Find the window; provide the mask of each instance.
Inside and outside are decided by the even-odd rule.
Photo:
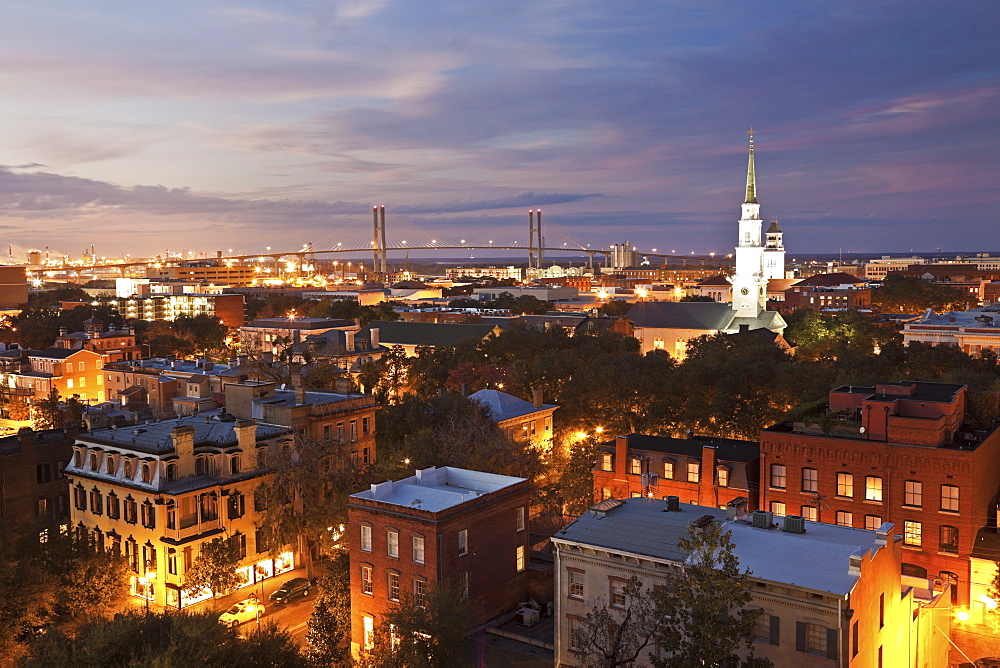
[[[770,505],[770,511],[775,515],[782,515],[782,516],[786,514],[786,503],[777,501],[772,501]]]
[[[853,497],[854,492],[853,475],[845,472],[839,472],[837,475],[837,488],[836,495],[843,497]]]
[[[91,453],[89,459],[90,470],[96,472],[98,469],[98,457],[96,453]]]
[[[50,481],[50,466],[46,463],[36,465],[36,482],[40,484]]]
[[[952,485],[941,485],[941,510],[948,512],[959,512],[959,487]]]
[[[118,519],[120,515],[120,505],[118,497],[114,491],[113,491],[108,494],[106,501],[106,508],[108,517],[112,519]]]
[[[36,502],[36,517],[46,517],[50,514],[49,500],[46,498],[39,498]]]
[[[124,520],[128,523],[135,524],[137,517],[137,505],[134,499],[129,494],[124,501],[124,506],[123,510]]]
[[[147,463],[143,463],[141,469],[141,476],[142,482],[147,483],[151,482],[152,476],[151,466]]]
[[[885,596],[882,592],[879,597],[879,629],[883,628],[885,624]]]
[[[171,463],[166,466],[166,478],[168,482],[176,481],[177,477],[177,468],[176,464]]]
[[[584,574],[585,573],[573,570],[568,572],[569,578],[569,596],[573,598],[582,599],[584,598]]]
[[[79,371],[85,371],[85,362],[82,361],[78,363],[78,367]],[[84,379],[81,379],[81,386],[82,384],[82,380]]]
[[[813,468],[802,468],[802,492],[818,492],[818,470]]]
[[[369,650],[373,647],[374,625],[374,618],[367,615],[363,617],[363,644],[365,650]]]
[[[755,623],[754,634],[755,641],[762,642],[773,645],[778,645],[779,618],[775,616],[769,615],[766,612],[758,615]]]
[[[153,504],[147,499],[142,505],[142,525],[148,528],[155,528],[155,513]]]
[[[86,379],[86,377],[79,378],[79,387],[82,388],[86,386]]]
[[[424,537],[421,535],[414,535],[412,538],[412,558],[415,563],[423,564],[425,560],[425,550]]]
[[[350,438],[351,442],[356,442],[358,433],[357,430],[357,420],[350,420]]]
[[[231,474],[236,475],[240,473],[241,467],[241,462],[240,457],[236,456],[231,458],[230,463]]]
[[[811,623],[806,623],[806,644],[805,651],[825,656],[827,652],[828,629],[824,626]]]
[[[904,483],[904,505],[918,508],[922,506],[922,483],[918,481],[906,480]]]
[[[398,558],[398,549],[399,548],[398,539],[399,535],[397,530],[387,530],[387,554],[389,557]]]
[[[229,519],[235,519],[243,516],[245,512],[245,494],[236,492],[229,495],[227,502],[227,514]]]
[[[197,457],[195,461],[195,475],[203,475],[207,473],[207,461],[206,457],[202,456],[203,457]]]
[[[883,481],[881,477],[875,476],[867,476],[865,480],[865,500],[880,502],[883,500]]]
[[[687,481],[691,483],[698,483],[700,478],[700,462],[688,462],[687,467]]]
[[[786,489],[786,469],[785,465],[779,464],[772,464],[770,468],[770,487],[778,489]]]
[[[525,509],[523,506],[516,509],[516,531],[519,532],[523,531],[525,528]]]
[[[574,618],[569,618],[570,642],[569,651],[582,652],[586,642],[584,634],[585,632],[582,626],[581,620]]]
[[[360,549],[363,551],[368,552],[372,552],[372,526],[363,523],[360,527],[361,534]]]
[[[959,581],[959,577],[956,573],[947,571],[940,571],[938,577],[943,583],[948,585],[951,593],[951,602],[953,606],[958,603],[959,589],[958,590]]]
[[[668,461],[664,462],[663,469],[663,477],[666,479],[674,479],[674,462]]]
[[[717,485],[720,487],[728,487],[729,477],[729,471],[726,467],[721,467],[717,469]]]
[[[941,552],[954,553],[958,554],[958,541],[959,533],[957,527],[946,525],[940,526],[940,536],[939,549]]]
[[[362,434],[367,435],[370,433],[370,418],[364,417],[362,420]]]
[[[626,601],[625,592],[625,582],[621,580],[610,580],[610,594],[609,598],[611,607],[624,608]]]
[[[842,526],[849,527],[853,527],[853,515],[851,512],[843,511],[836,511],[836,524]]]
[[[415,606],[420,607],[424,607],[426,604],[426,581],[416,577],[413,581],[413,601]]]
[[[643,493],[640,491],[632,491],[634,492],[630,492],[630,498],[643,498]]]
[[[521,545],[516,547],[516,572],[523,572],[525,569],[525,559],[526,549],[524,545]]]
[[[603,452],[601,455],[600,470],[604,471],[609,472],[613,471],[613,453]]]
[[[468,599],[470,591],[469,580],[469,575],[468,571],[460,572],[459,579],[459,583],[462,594],[462,599]]]
[[[373,594],[372,573],[372,566],[365,564],[361,564],[361,590],[363,594],[371,595]]]
[[[69,389],[73,389],[74,387],[74,379],[67,379],[66,384],[67,382],[67,388]]]
[[[601,487],[601,499],[604,500],[608,499],[612,497],[612,493],[610,488],[606,487]]]
[[[814,522],[818,521],[818,509],[815,507],[806,505],[802,505],[800,515],[806,520]]]
[[[458,556],[465,556],[468,552],[468,537],[467,530],[464,529],[458,532]]]
[[[178,574],[178,569],[177,554],[175,548],[168,548],[167,563],[167,570],[169,574],[176,575]]]
[[[390,571],[388,573],[388,599],[391,601],[399,601],[400,589],[400,576],[398,572]]]
[[[631,457],[629,460],[629,469],[628,473],[632,475],[641,475],[642,471],[642,462],[641,458],[637,457]]]
[[[903,562],[905,563],[901,563],[901,575],[915,578],[926,579],[928,575],[926,568],[913,564]]]
[[[920,522],[906,520],[908,521],[904,521],[904,545],[916,547],[921,547],[921,532],[922,528]]]
[[[108,475],[115,475],[117,470],[117,463],[116,459],[114,455],[108,454],[106,457],[106,471]]]
[[[871,531],[877,531],[882,524],[882,519],[880,516],[870,515],[865,515],[865,529]]]

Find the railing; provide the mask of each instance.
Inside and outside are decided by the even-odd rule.
[[[173,529],[169,528],[165,529],[164,537],[174,540],[180,540],[209,531],[222,528],[222,521],[220,517],[213,520],[206,520],[187,527]]]

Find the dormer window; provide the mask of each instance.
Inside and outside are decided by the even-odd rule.
[[[195,464],[195,473],[198,475],[202,475],[207,473],[207,461],[206,457],[202,456],[197,458]]]
[[[90,453],[90,470],[96,472],[98,469],[98,457],[96,453]]]
[[[132,479],[134,476],[134,466],[132,461],[126,460],[124,464],[124,470],[123,474],[125,479]]]
[[[239,456],[235,456],[230,460],[230,464],[231,474],[234,475],[240,473],[241,464]]]
[[[82,465],[82,453],[79,449],[74,452],[74,466],[79,469]]]
[[[109,454],[106,459],[106,470],[107,474],[111,475],[115,475],[117,468],[117,464],[116,460],[114,456]]]
[[[166,476],[168,483],[177,479],[177,465],[172,463],[167,465],[166,470]]]
[[[147,463],[143,463],[141,470],[141,476],[142,482],[146,483],[150,483],[152,479],[152,473],[151,466]]]

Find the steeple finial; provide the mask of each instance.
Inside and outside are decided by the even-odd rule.
[[[750,136],[749,145],[749,156],[747,177],[746,190],[746,196],[745,203],[757,203],[756,194],[754,162],[754,153],[753,136],[756,132],[752,129],[747,131]]]

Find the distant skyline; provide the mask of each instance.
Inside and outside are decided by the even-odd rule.
[[[0,46],[0,258],[44,246],[76,257],[93,243],[100,255],[154,255],[166,248],[263,252],[266,246],[291,250],[311,241],[319,248],[370,236],[371,205],[386,205],[390,235],[526,239],[527,208],[543,208],[550,246],[574,239],[597,246],[628,241],[647,249],[729,253],[734,245],[746,167],[747,129],[755,128],[758,195],[764,219],[779,218],[790,258],[798,253],[945,251],[998,248],[1000,199],[1000,10],[995,2],[686,2],[521,1],[448,3],[380,0],[248,2],[90,3],[50,0],[3,3]]]

